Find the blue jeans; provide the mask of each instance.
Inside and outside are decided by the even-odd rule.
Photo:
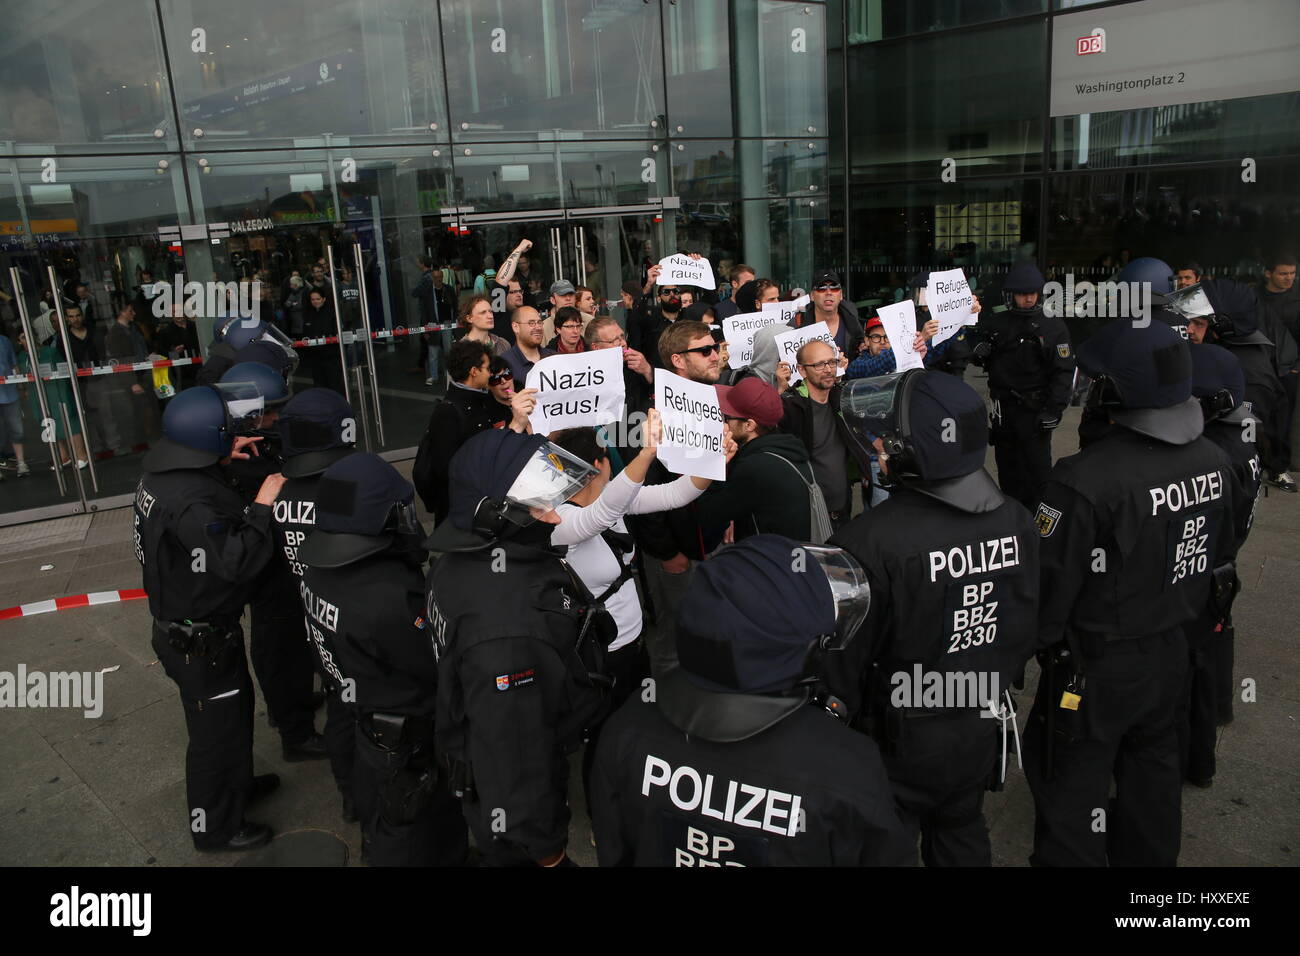
[[[427,362],[426,374],[428,378],[438,381],[442,375],[440,366],[442,346],[442,333],[438,332],[428,333],[426,348]]]
[[[880,487],[881,472],[878,458],[873,456],[871,460],[871,467],[873,480],[872,487],[871,499],[869,507],[874,508],[884,501],[889,498],[889,492]]]

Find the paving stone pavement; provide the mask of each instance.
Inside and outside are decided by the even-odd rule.
[[[102,717],[89,719],[74,711],[0,709],[0,865],[223,866],[238,862],[239,854],[198,854],[189,842],[183,772],[186,733],[176,691],[151,653],[147,603],[136,601],[0,622],[0,670],[13,672],[21,662],[30,670],[97,671],[106,668]],[[1244,589],[1237,602],[1236,678],[1256,681],[1257,702],[1237,704],[1234,722],[1220,732],[1218,774],[1211,790],[1185,789],[1181,866],[1295,865],[1300,833],[1300,735],[1300,668],[1295,649],[1296,622],[1300,612],[1300,496],[1274,492],[1259,502],[1254,530],[1239,560]],[[69,594],[140,586],[140,571],[131,552],[131,512],[126,509],[0,529],[0,607]],[[359,865],[359,830],[343,821],[326,761],[285,764],[259,692],[255,736],[255,771],[279,773],[283,785],[251,814],[283,834],[311,827],[332,832],[348,845],[351,865]],[[1004,791],[987,795],[985,808],[998,865],[1025,865],[1031,847],[1033,809],[1023,774],[1013,768]],[[583,866],[596,863],[574,757],[571,779],[571,856]],[[1076,451],[1077,410],[1071,410],[1055,436],[1057,457]],[[1037,672],[1031,663],[1020,710],[1027,714]]]

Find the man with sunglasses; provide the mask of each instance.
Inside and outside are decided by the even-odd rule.
[[[844,301],[842,285],[837,273],[830,271],[823,271],[814,276],[812,284],[811,301],[806,310],[795,318],[793,325],[797,328],[821,322],[826,323],[845,365],[860,351],[864,338],[863,327],[852,307]]]

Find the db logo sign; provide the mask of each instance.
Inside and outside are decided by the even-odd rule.
[[[1091,31],[1089,35],[1078,38],[1076,42],[1076,54],[1080,56],[1106,52],[1106,34],[1104,29],[1098,28]]]

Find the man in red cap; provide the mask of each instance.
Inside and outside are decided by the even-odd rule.
[[[786,411],[777,390],[758,379],[750,377],[733,386],[717,386],[720,407],[730,433],[740,447],[729,468],[726,482],[716,482],[695,503],[702,526],[721,526],[733,521],[736,541],[757,533],[775,533],[800,541],[808,541],[812,532],[812,500],[814,493],[820,498],[806,448],[797,437],[777,431]]]

